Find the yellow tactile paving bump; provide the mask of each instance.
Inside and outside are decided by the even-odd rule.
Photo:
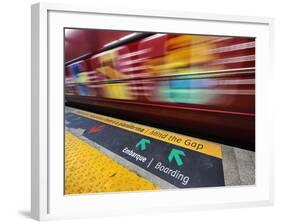
[[[130,191],[143,190],[154,190],[158,188],[150,182],[122,166],[92,146],[84,142],[69,132],[65,132],[65,194],[75,194],[86,193],[107,192]]]

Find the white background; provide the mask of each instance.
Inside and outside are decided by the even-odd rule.
[[[1,2],[0,12],[0,68],[2,81],[0,89],[1,104],[0,125],[0,210],[0,223],[30,223],[34,221],[29,218],[30,198],[30,4],[37,2],[35,1],[10,0],[12,1]],[[269,207],[197,211],[182,213],[160,214],[141,216],[135,216],[108,218],[101,218],[94,220],[79,220],[79,223],[133,223],[177,223],[229,223],[280,223],[281,219],[281,177],[279,170],[281,171],[281,149],[278,145],[281,134],[279,126],[281,122],[279,117],[281,104],[280,92],[281,76],[279,67],[281,56],[280,50],[281,32],[281,9],[277,0],[257,1],[235,0],[231,1],[219,0],[197,0],[193,1],[185,0],[101,0],[95,1],[87,0],[56,1],[59,2],[69,2],[83,4],[94,4],[111,8],[118,7],[144,9],[150,9],[216,13],[225,14],[263,16],[275,17],[275,47],[274,51],[275,59],[275,79],[271,88],[272,97],[270,102],[272,114],[275,118],[275,122],[268,131],[272,134],[272,138],[267,140],[275,142],[275,206]],[[65,223],[78,222],[78,220],[58,222]]]

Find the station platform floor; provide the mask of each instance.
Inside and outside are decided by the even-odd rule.
[[[145,190],[151,190],[158,189],[155,185],[124,167],[89,144],[83,141],[69,132],[65,132],[65,139],[65,194],[70,194],[89,193],[126,191]]]
[[[97,193],[104,192],[136,191],[200,187],[213,187],[255,184],[255,153],[245,150],[219,144],[171,132],[153,127],[147,126],[73,108],[65,107],[65,194]]]

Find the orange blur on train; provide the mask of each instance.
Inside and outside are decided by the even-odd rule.
[[[247,37],[235,37],[180,34],[152,33],[133,32],[115,39],[94,51],[66,61],[65,66],[65,97],[67,105],[95,111],[101,113],[146,124],[163,129],[170,130],[220,143],[252,150],[255,150],[255,38]],[[97,30],[100,37],[114,31]],[[95,36],[87,39],[89,45],[95,42]]]

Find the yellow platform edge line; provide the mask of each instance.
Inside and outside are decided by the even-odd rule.
[[[77,109],[73,109],[72,113],[91,119],[97,120],[104,123],[133,132],[152,138],[182,147],[183,148],[191,150],[211,156],[222,159],[222,152],[220,144],[214,143],[196,138],[183,135],[167,131],[160,129],[158,129],[144,125],[142,125],[127,121],[98,114]]]
[[[128,191],[155,190],[159,188],[152,183],[124,167],[89,144],[83,141],[71,133],[66,130],[65,135],[65,194],[97,193],[100,192],[113,192]]]

